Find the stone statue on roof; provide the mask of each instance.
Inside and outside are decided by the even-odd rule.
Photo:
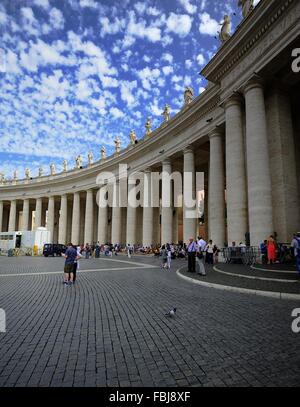
[[[224,16],[224,20],[219,36],[220,40],[222,44],[226,42],[231,36],[231,24],[230,17],[227,15]]]
[[[145,125],[146,131],[146,135],[150,135],[151,133],[152,123],[151,118],[148,117]]]
[[[30,178],[30,169],[26,168],[25,171],[25,176],[26,180],[29,180]]]
[[[114,140],[115,146],[115,151],[118,155],[120,153],[121,149],[121,143],[119,137],[118,137]]]
[[[77,169],[81,169],[82,167],[83,161],[81,155],[79,155],[77,156],[75,162],[76,160],[76,167]]]
[[[164,118],[164,121],[167,122],[170,120],[170,106],[167,104],[166,103],[164,110],[162,114]]]
[[[55,164],[52,163],[50,166],[50,173],[51,175],[55,175],[56,171]]]
[[[185,105],[186,105],[190,104],[193,100],[194,96],[194,92],[192,88],[191,87],[187,87],[185,88],[184,97],[184,101]]]
[[[133,130],[131,130],[130,135],[130,140],[132,145],[135,145],[137,141],[137,137],[135,131]]]
[[[91,165],[93,164],[93,154],[94,153],[90,152],[88,154],[88,164]]]
[[[106,150],[105,146],[102,146],[101,149],[101,159],[106,159]]]
[[[43,176],[43,172],[44,172],[42,167],[40,167],[38,171],[38,176],[41,177]]]
[[[68,163],[66,159],[64,159],[63,164],[63,172],[67,172]]]
[[[242,7],[242,14],[245,19],[254,8],[254,0],[238,0],[238,6],[241,7]]]

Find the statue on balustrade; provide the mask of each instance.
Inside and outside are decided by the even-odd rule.
[[[230,17],[227,15],[224,16],[224,20],[219,36],[220,40],[222,44],[226,42],[231,36],[231,24]]]
[[[88,164],[91,165],[93,164],[93,154],[94,153],[90,152],[88,154]]]
[[[2,173],[0,173],[0,185],[3,185],[5,180],[4,174]]]
[[[138,144],[137,143],[137,138],[136,134],[134,130],[133,129],[130,133],[130,140],[132,145]]]
[[[56,171],[55,164],[52,163],[50,166],[50,173],[51,175],[55,175]]]
[[[25,176],[26,180],[29,180],[30,178],[30,169],[26,168],[25,171]]]
[[[151,134],[152,123],[151,118],[148,117],[145,125],[146,130],[146,134],[147,136]]]
[[[106,159],[106,149],[103,145],[101,148],[101,159]]]
[[[17,171],[16,169],[13,174],[13,181],[15,181],[16,182],[18,178]]]
[[[192,88],[190,87],[186,87],[184,94],[184,101],[185,105],[189,105],[193,100],[194,96],[194,92]]]
[[[66,159],[64,159],[63,164],[63,172],[67,172],[68,168],[66,167],[68,167],[68,163]]]
[[[38,176],[41,177],[43,176],[43,172],[44,172],[42,167],[40,167],[38,171]]]
[[[77,169],[81,169],[82,167],[83,161],[81,155],[78,155],[76,158],[76,167]]]
[[[242,14],[245,19],[254,8],[254,0],[238,0],[238,6],[241,7],[242,7]]]
[[[166,103],[164,110],[162,114],[164,118],[164,121],[167,122],[170,120],[170,106],[167,104]]]
[[[121,149],[121,143],[119,137],[116,137],[118,138],[114,140],[115,146],[115,151],[118,155],[120,153]]]

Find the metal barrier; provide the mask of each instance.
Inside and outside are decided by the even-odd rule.
[[[226,263],[230,263],[239,262],[244,264],[245,265],[251,265],[255,264],[260,257],[260,251],[258,247],[250,246],[234,246],[232,247],[226,247],[221,250],[223,256]]]

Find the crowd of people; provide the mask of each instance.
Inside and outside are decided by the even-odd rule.
[[[300,232],[294,234],[291,244],[286,244],[277,242],[276,236],[271,235],[260,244],[260,250],[261,260],[262,264],[269,264],[269,265],[277,263],[283,264],[296,262],[297,269],[300,274]]]
[[[100,245],[99,243],[82,245],[77,247],[70,243],[65,253],[64,284],[71,285],[75,283],[76,279],[76,273],[79,269],[79,260],[83,257],[87,259],[92,258],[99,258],[101,254],[107,257],[116,256],[123,251],[130,259],[133,253],[137,253],[156,256],[161,258],[161,269],[171,270],[171,260],[178,259],[188,259],[188,272],[193,273],[197,273],[204,276],[206,275],[206,264],[212,265],[218,262],[218,258],[220,250],[210,239],[208,243],[200,236],[196,239],[191,237],[188,243],[180,242],[178,244],[170,243],[159,246],[145,247],[139,246],[135,247],[129,244],[123,247],[119,244],[110,244]],[[291,262],[295,259],[298,272],[300,276],[300,232],[294,235],[290,246],[277,243],[276,238],[272,235],[261,243],[259,248],[262,262],[264,264],[285,263],[289,257]],[[237,246],[234,241],[229,250],[242,249],[247,246],[242,242]]]

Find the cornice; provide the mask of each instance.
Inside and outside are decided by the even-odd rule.
[[[246,56],[253,48],[270,30],[279,19],[287,10],[290,6],[298,0],[262,0],[250,14],[237,28],[235,32],[232,36],[220,49],[217,53],[201,72],[201,73],[205,78],[214,83],[219,83],[226,73],[230,71],[233,66],[237,65],[240,60]]]

